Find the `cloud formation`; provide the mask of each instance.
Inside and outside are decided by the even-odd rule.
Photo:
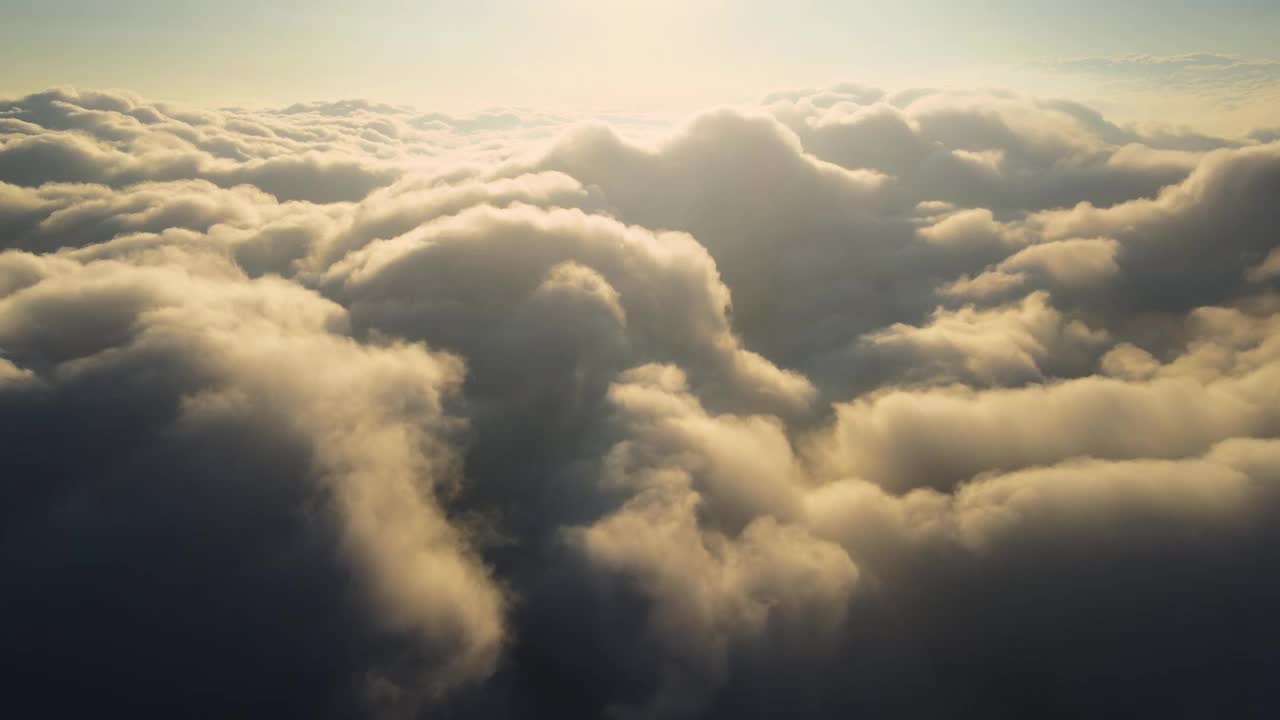
[[[1169,83],[1207,95],[1225,94],[1237,100],[1244,99],[1259,92],[1274,92],[1280,81],[1280,61],[1268,58],[1250,58],[1206,52],[1175,55],[1157,55],[1141,54],[1113,57],[1082,57],[1061,60],[1048,65],[1054,69],[1063,72],[1099,75],[1149,83]]]
[[[462,117],[348,100],[269,110],[177,108],[118,93],[59,90],[0,102],[0,437],[7,439],[0,484],[0,619],[8,702],[19,714],[250,717],[894,717],[1267,716],[1279,648],[1276,511],[1280,511],[1280,147],[1264,130],[1239,139],[1120,126],[1081,103],[990,93],[841,87],[775,93],[755,106],[712,109],[652,141],[621,124],[503,109]]]

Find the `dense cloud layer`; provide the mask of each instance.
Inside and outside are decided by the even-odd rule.
[[[0,103],[0,436],[6,440],[0,494],[0,629],[5,700],[19,715],[510,718],[1272,716],[1279,654],[1280,529],[1280,147],[1264,130],[1239,140],[1120,127],[1084,105],[999,94],[841,87],[776,93],[754,107],[711,110],[656,141],[635,139],[637,128],[504,109],[461,118],[354,101],[266,110],[176,108],[118,94],[59,90]]]

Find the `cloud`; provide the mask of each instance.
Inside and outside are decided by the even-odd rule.
[[[1228,141],[1206,137],[1191,145],[1186,137],[1146,135],[1111,124],[1090,108],[1069,102],[1041,100],[994,93],[961,93],[952,91],[905,94],[887,101],[863,102],[864,96],[854,94],[835,102],[817,103],[803,96],[789,102],[777,101],[768,106],[773,114],[801,137],[807,149],[819,157],[846,167],[876,169],[898,178],[894,186],[910,199],[951,201],[1004,213],[1069,205],[1083,200],[1107,204],[1150,194],[1186,175],[1185,158],[1167,153],[1202,151],[1226,146]],[[1163,151],[1140,164],[1130,158],[1150,156]]]
[[[87,262],[4,255],[35,275],[0,300],[0,338],[9,366],[27,370],[4,384],[3,426],[16,445],[8,456],[5,488],[6,630],[23,676],[41,679],[27,692],[56,695],[62,682],[103,692],[111,704],[139,709],[195,700],[231,710],[268,691],[299,712],[363,699],[374,683],[430,695],[489,673],[504,642],[503,593],[439,506],[457,479],[457,458],[448,441],[457,428],[442,406],[461,381],[461,362],[402,342],[363,347],[345,335],[346,311],[291,283],[276,279],[252,281],[218,260],[141,267],[108,260]],[[63,615],[65,624],[21,623],[20,617]]]
[[[1272,124],[1280,98],[1280,58],[1263,56],[1250,57],[1210,52],[1199,52],[1171,55],[1142,54],[1064,58],[1032,63],[1017,70],[1027,81],[1041,87],[1076,88],[1066,92],[1077,97],[1085,95],[1139,120],[1143,135],[1178,139],[1183,149],[1210,149],[1205,145],[1222,146],[1212,138],[1214,133],[1226,133],[1235,138],[1234,144],[1246,144],[1252,140],[1266,141],[1264,124]],[[1172,124],[1179,118],[1194,124],[1196,128]],[[1205,107],[1213,107],[1213,113],[1205,113]]]
[[[936,310],[927,326],[919,327],[899,323],[865,336],[864,340],[874,349],[892,355],[901,365],[937,382],[962,380],[975,384],[1017,384],[1087,372],[1090,349],[1103,345],[1107,339],[1105,333],[1092,331],[1080,321],[1067,321],[1047,303],[1047,293],[1037,292],[1026,296],[1019,305],[982,310],[970,306],[954,311]],[[1042,370],[1041,365],[1056,364],[1055,371]]]
[[[1274,91],[1280,83],[1280,61],[1266,58],[1247,58],[1221,54],[1203,52],[1179,55],[1134,55],[1111,57],[1087,57],[1067,59],[1046,65],[1050,68],[1061,72],[1096,75],[1144,83],[1174,85],[1191,89],[1200,94],[1233,97],[1239,101],[1259,92]]]
[[[1265,714],[1277,661],[1275,512],[1280,509],[1280,305],[1275,234],[1280,152],[1261,129],[1250,139],[1119,125],[1085,104],[985,91],[885,90],[850,84],[774,93],[757,106],[712,109],[674,127],[501,108],[460,116],[351,100],[266,109],[176,107],[117,92],[58,90],[0,102],[0,541],[6,708],[23,715],[81,716],[88,709],[149,717],[186,707],[221,716],[525,718],[1183,716]]]
[[[205,179],[227,189],[240,184],[253,185],[283,201],[302,200],[318,203],[357,201],[413,171],[422,172],[425,159],[460,164],[467,159],[509,152],[509,140],[519,136],[525,143],[564,121],[554,117],[506,112],[468,118],[416,114],[407,110],[355,101],[293,106],[282,111],[192,110],[150,103],[127,94],[60,89],[0,102],[0,181],[32,187],[52,182],[105,184],[117,189],[143,182]]]

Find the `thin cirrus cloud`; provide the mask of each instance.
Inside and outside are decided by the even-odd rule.
[[[644,118],[597,118],[509,109],[450,115],[364,101],[303,103],[278,109],[203,109],[114,92],[55,90],[0,101],[0,427],[7,444],[0,484],[0,625],[5,702],[15,714],[249,717],[895,717],[1266,716],[1277,665],[1280,538],[1280,303],[1276,283],[1280,147],[1264,134],[1234,137],[1116,122],[1086,104],[997,91],[900,89],[842,84],[773,93],[752,104],[714,108],[658,133]]]
[[[1274,91],[1280,82],[1280,60],[1248,58],[1212,53],[1194,53],[1168,56],[1134,55],[1110,57],[1075,58],[1052,63],[1051,68],[1064,72],[1087,74],[1151,84],[1158,83],[1169,83],[1204,94],[1220,94],[1237,100],[1259,91]]]
[[[1135,54],[1131,52],[1090,56],[1066,55],[1027,64],[1022,70],[1042,82],[1058,85],[1061,92],[1082,95],[1119,108],[1140,99],[1147,108],[1145,116],[1136,118],[1153,124],[1195,126],[1259,138],[1274,130],[1277,115],[1280,111],[1280,61],[1269,51],[1263,54],[1241,54],[1233,52],[1211,52]]]

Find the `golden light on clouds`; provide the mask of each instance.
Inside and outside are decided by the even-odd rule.
[[[1277,667],[1280,533],[1280,128],[1274,120],[1280,76],[1257,31],[1280,21],[1268,4],[1229,2],[1246,24],[1186,3],[800,3],[576,0],[277,5],[18,1],[0,34],[8,88],[0,102],[0,519],[0,712],[7,716],[445,718],[1266,717]]]

